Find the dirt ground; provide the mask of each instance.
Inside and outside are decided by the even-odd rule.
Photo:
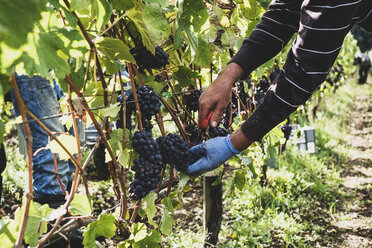
[[[354,148],[354,152],[349,154],[349,163],[345,165],[342,175],[344,181],[341,188],[341,192],[346,196],[343,210],[335,214],[333,223],[329,230],[335,233],[334,237],[337,237],[337,247],[353,248],[372,247],[372,95],[367,95],[363,92],[363,88],[360,88],[360,93],[354,101],[355,112],[351,118],[351,123],[350,132],[353,138],[348,143]],[[370,85],[372,80],[369,80]]]

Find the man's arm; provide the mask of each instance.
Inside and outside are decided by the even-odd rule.
[[[343,40],[357,19],[355,15],[370,10],[372,1],[368,0],[355,1],[347,0],[334,1],[328,0],[321,1],[317,0],[306,0],[301,7],[301,17],[299,23],[299,34],[288,54],[285,65],[265,96],[264,100],[239,130],[230,136],[218,141],[213,139],[207,141],[204,146],[205,155],[194,164],[189,167],[187,172],[193,175],[197,175],[216,168],[223,159],[227,160],[225,154],[234,154],[248,147],[253,141],[257,141],[294,111],[302,104],[308,100],[311,95],[325,79],[341,48]],[[254,57],[245,57],[254,54],[253,48],[246,47],[247,52],[237,54],[241,59],[233,59],[246,73],[250,73]],[[208,106],[207,101],[210,96],[208,89],[199,101],[205,105],[200,105],[201,108]],[[220,118],[212,116],[211,125]],[[208,108],[210,109],[220,105],[216,104]],[[228,152],[215,153],[215,150]],[[220,160],[219,154],[223,155]]]
[[[277,125],[284,120],[301,105],[305,103],[325,79],[335,61],[342,46],[344,38],[352,27],[356,20],[355,15],[361,13],[361,9],[367,8],[371,9],[371,5],[372,1],[366,0],[358,1],[346,0],[336,1],[326,0],[322,1],[316,0],[306,0],[301,7],[301,15],[298,35],[292,46],[287,56],[286,62],[278,77],[274,81],[267,93],[263,101],[256,110],[242,126],[242,131],[249,140],[256,141],[260,140],[264,135]]]
[[[211,126],[215,127],[222,118],[224,112],[231,99],[231,90],[234,83],[240,78],[244,78],[255,69],[279,53],[288,42],[296,31],[298,27],[301,1],[290,1],[290,3],[284,3],[280,1],[274,1],[270,6],[268,11],[262,16],[261,21],[252,32],[249,38],[244,41],[239,51],[211,85],[210,87],[205,90],[200,99],[199,123],[207,117],[211,110],[215,110],[210,121]]]

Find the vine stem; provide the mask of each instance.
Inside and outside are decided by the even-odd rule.
[[[112,23],[111,25],[99,34],[99,36],[103,36],[106,32],[110,30],[122,19],[126,16],[128,15],[126,14],[124,14],[118,18],[113,22]]]
[[[248,112],[248,111],[244,103],[241,99],[238,93],[234,91],[236,90],[233,90],[233,91],[234,93],[239,101],[239,102],[243,107],[243,108],[246,112],[247,114]],[[239,112],[240,114],[240,111]]]
[[[59,185],[61,189],[63,194],[66,196],[66,191],[60,178],[58,170],[57,161],[57,157],[56,153],[52,154],[54,155],[54,172],[57,179]]]
[[[77,148],[78,152],[77,159],[79,165],[81,164],[82,156],[81,146],[80,141],[77,124],[76,119],[74,114],[72,114],[73,125],[74,133],[76,140]],[[71,99],[71,88],[69,84],[68,86],[68,98],[67,100],[69,108],[69,111],[72,112],[73,110]],[[89,198],[89,190],[87,180],[85,173],[82,174],[83,181],[85,188],[86,194]],[[79,172],[77,168],[76,167],[75,175]]]
[[[125,150],[126,148],[126,104],[126,98],[125,94],[122,80],[120,71],[119,69],[119,74],[118,72],[119,78],[120,88],[123,101],[123,126],[122,145],[122,149]],[[121,219],[125,219],[125,217],[127,209],[127,200],[125,192],[122,192],[123,196],[121,199],[122,199],[121,204],[123,204],[123,207],[119,217]],[[126,183],[126,179],[127,171],[125,167],[124,166],[123,171],[124,176],[123,179],[125,185]]]
[[[141,206],[142,200],[138,200],[135,206],[134,205],[134,210],[132,215],[130,219],[130,221],[132,224],[135,220],[135,219],[138,214],[140,206]]]
[[[32,137],[31,130],[28,123],[26,123],[27,119],[26,114],[26,107],[23,101],[17,84],[16,79],[15,73],[13,73],[10,79],[12,87],[17,104],[19,110],[23,120],[26,137],[27,147],[27,161],[28,183],[27,191],[25,194],[26,200],[25,207],[21,221],[18,236],[14,246],[16,248],[24,247],[22,246],[25,231],[29,213],[33,190],[33,162],[32,141],[33,143]]]
[[[190,142],[182,126],[182,125],[177,117],[177,116],[174,112],[174,111],[167,101],[159,94],[159,97],[164,106],[166,107],[168,111],[171,115],[176,125],[179,130],[182,137],[187,143],[191,143]]]
[[[127,63],[128,67],[130,78],[132,89],[132,91],[135,103],[136,112],[138,119],[139,130],[142,131],[143,129],[141,115],[140,109],[137,96],[135,84],[134,79],[133,71],[132,67],[130,63]]]
[[[198,124],[190,113],[183,105],[177,95],[175,90],[174,89],[173,85],[168,80],[168,85],[170,86],[172,93],[173,91],[173,96],[174,96],[177,102],[180,106],[182,109],[192,121],[196,126]]]
[[[126,185],[125,187],[122,171],[114,153],[113,152],[109,144],[105,134],[102,129],[98,122],[93,113],[90,109],[83,95],[82,94],[71,80],[70,75],[68,74],[65,79],[67,82],[71,87],[71,88],[78,96],[82,98],[82,103],[85,109],[90,117],[92,121],[102,140],[102,141],[106,148],[113,162],[115,168],[118,174],[120,184],[122,193],[121,196],[122,198],[126,191]]]

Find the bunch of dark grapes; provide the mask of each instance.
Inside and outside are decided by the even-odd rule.
[[[229,134],[228,130],[227,130],[224,128],[218,126],[214,128],[213,127],[209,127],[208,131],[209,135],[211,138],[218,137],[223,137],[228,135]]]
[[[153,163],[160,162],[162,159],[159,148],[158,144],[152,137],[152,133],[147,131],[143,130],[141,131],[136,131],[133,136],[132,139],[132,144],[136,152],[140,154],[140,156],[141,156],[148,161]]]
[[[183,99],[187,110],[190,111],[197,111],[199,110],[199,106],[198,102],[201,94],[203,92],[200,90],[194,90],[191,94],[187,95],[185,95]]]
[[[152,69],[159,69],[165,67],[168,63],[169,65],[169,56],[160,46],[156,46],[155,49],[155,55],[154,55],[146,49],[147,48],[142,45],[144,44],[139,44],[134,47],[134,48],[130,49],[130,53],[132,54],[135,59],[137,64],[142,67],[149,70]]]
[[[167,138],[160,137],[156,139],[156,140],[159,145],[162,157],[163,157],[163,163],[172,164],[173,164],[182,159],[183,153],[187,151],[188,149],[187,143],[182,139],[179,135],[170,133],[165,137]]]
[[[160,102],[159,98],[155,93],[152,87],[151,87],[147,85],[142,85],[144,86],[140,86],[137,90],[137,98],[139,102],[140,109],[143,116],[149,119],[156,114],[159,113],[160,107]]]
[[[152,190],[156,189],[157,185],[161,178],[160,173],[163,167],[160,163],[152,163],[146,160],[142,156],[138,159],[134,159],[134,164],[131,168],[132,171],[135,172],[134,179],[130,184],[129,188],[130,198],[135,201],[139,200],[148,194]]]
[[[201,133],[198,129],[194,124],[188,124],[185,129],[186,133],[187,134],[189,139],[191,143],[196,144],[200,143],[202,140]]]
[[[153,129],[153,125],[150,120],[144,118],[140,118],[142,119],[142,125],[144,130],[151,133],[152,129]]]
[[[156,140],[158,142],[163,160],[163,163],[174,164],[177,170],[184,172],[190,164],[192,164],[200,158],[191,153],[186,143],[179,135],[175,134],[168,134],[166,138],[160,137]]]
[[[155,189],[161,177],[160,173],[163,166],[161,163],[162,158],[159,147],[157,143],[152,137],[152,133],[147,131],[144,130],[135,132],[132,138],[132,144],[136,152],[140,154],[139,158],[134,160],[134,164],[130,169],[135,172],[134,176],[134,180],[130,183],[129,190],[131,200],[138,200],[142,198],[150,192],[150,191]]]
[[[285,124],[287,125],[282,125],[281,128],[282,131],[286,140],[288,140],[290,136],[292,130],[292,126],[289,124]]]
[[[177,170],[182,172],[186,172],[187,168],[192,164],[199,160],[200,156],[199,156],[189,151],[191,150],[187,150],[183,155],[182,160],[181,160],[176,163],[175,162],[175,166]]]

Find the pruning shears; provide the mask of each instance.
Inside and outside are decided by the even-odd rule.
[[[204,130],[206,128],[208,124],[213,113],[213,110],[210,110],[212,111],[208,114],[207,118],[204,119],[201,124],[201,126]]]

